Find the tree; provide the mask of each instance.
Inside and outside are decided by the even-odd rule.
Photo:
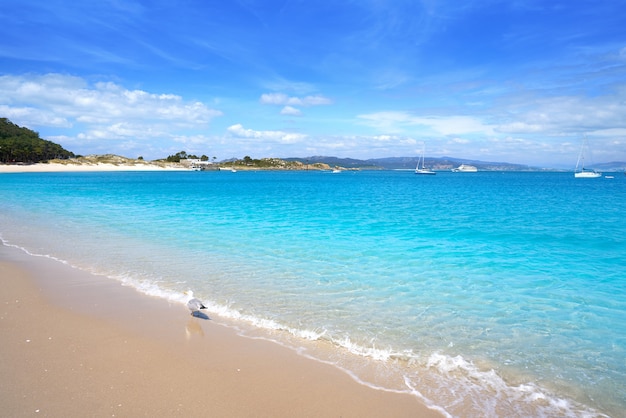
[[[0,118],[0,162],[5,163],[34,163],[47,161],[51,159],[64,159],[76,157],[73,153],[64,149],[61,145],[40,138],[38,133],[27,128],[19,126],[11,122],[6,118]]]
[[[166,161],[179,163],[181,159],[196,158],[195,156],[188,156],[186,152],[187,151],[181,151],[173,155],[171,155],[167,157]]]

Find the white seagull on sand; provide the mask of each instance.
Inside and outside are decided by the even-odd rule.
[[[193,297],[193,293],[192,291],[188,291],[184,293],[188,295],[192,298],[187,302],[187,306],[190,311],[191,311],[191,315],[194,316],[201,310],[199,309],[207,309],[207,307],[198,299]]]

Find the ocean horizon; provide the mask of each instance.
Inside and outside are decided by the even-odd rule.
[[[371,387],[409,393],[453,416],[620,416],[626,408],[626,283],[626,223],[622,217],[626,199],[626,175],[597,179],[575,179],[572,172],[489,172],[467,173],[438,172],[436,176],[416,176],[410,171],[347,171],[337,174],[321,171],[271,171],[28,173],[0,175],[0,240],[35,256],[44,256],[131,286],[145,293],[184,304],[187,289],[203,300],[211,313],[240,328],[244,334],[271,339],[348,371],[354,378]]]

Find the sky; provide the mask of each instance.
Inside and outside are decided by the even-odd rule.
[[[574,167],[585,135],[590,145],[592,164],[626,160],[626,0],[313,0],[181,0],[177,1],[97,0],[3,0],[0,9],[0,116],[38,132],[42,138],[61,144],[66,149],[80,155],[111,153],[133,158],[158,159],[182,151],[211,159],[328,156],[364,159],[407,156],[448,157],[549,167]]]

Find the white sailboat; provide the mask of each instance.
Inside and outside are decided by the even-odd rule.
[[[415,170],[415,174],[430,175],[434,175],[437,173],[433,171],[426,168],[425,169],[424,162],[425,149],[425,145],[424,143],[421,155],[419,159]]]
[[[574,174],[575,178],[600,178],[603,174],[591,169],[586,169],[584,165],[585,153],[588,149],[588,145],[586,136],[585,135],[581,148],[576,166],[575,172]]]

